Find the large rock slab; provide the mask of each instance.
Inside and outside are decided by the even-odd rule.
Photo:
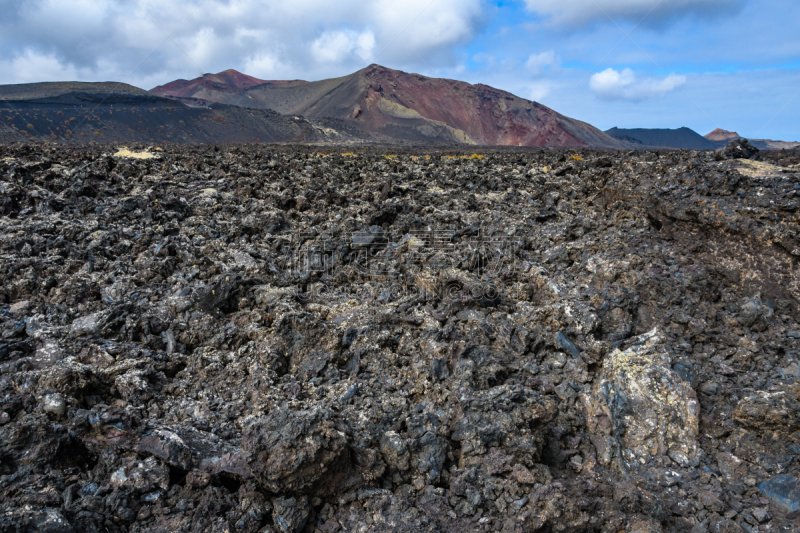
[[[673,461],[683,467],[698,464],[698,445],[696,440],[699,422],[699,404],[694,390],[670,368],[670,358],[656,329],[635,339],[631,346],[623,350],[616,350],[605,358],[601,374],[590,391],[583,395],[587,424],[601,464],[614,464],[623,470],[651,464],[669,464]]]
[[[346,434],[335,427],[332,411],[324,408],[317,408],[310,410],[292,411],[286,408],[280,408],[273,411],[266,416],[252,421],[246,428],[243,435],[242,446],[245,451],[250,453],[250,466],[259,481],[270,490],[276,492],[287,490],[296,491],[309,488],[323,476],[331,465],[347,448]]]
[[[792,476],[782,475],[763,482],[759,486],[759,490],[769,499],[771,503],[781,511],[788,514],[795,514],[800,515],[800,479]]]

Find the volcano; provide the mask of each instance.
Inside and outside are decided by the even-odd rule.
[[[717,128],[704,136],[707,139],[714,142],[727,142],[741,137],[738,133]]]
[[[545,106],[486,85],[424,76],[391,69],[374,64],[347,76],[311,82],[299,80],[265,81],[230,70],[217,74],[208,74],[193,80],[178,80],[151,90],[154,94],[195,103],[199,101],[273,110],[283,114],[303,116],[309,118],[335,118],[351,121],[362,129],[400,140],[450,142],[483,145],[625,148],[629,143],[613,138],[587,123],[564,116]]]

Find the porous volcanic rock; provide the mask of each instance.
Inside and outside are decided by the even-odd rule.
[[[763,151],[759,159],[718,159],[714,153],[689,151],[501,150],[338,148],[316,146],[81,144],[63,146],[30,142],[0,146],[0,531],[313,533],[376,532],[742,532],[797,530],[800,435],[800,153]]]
[[[754,146],[747,139],[741,138],[732,140],[721,150],[721,154],[728,159],[750,159],[757,155],[760,151],[760,150]]]
[[[590,394],[584,396],[589,431],[602,463],[609,464],[615,455],[619,467],[625,469],[636,468],[654,461],[667,466],[676,463],[684,467],[699,464],[697,439],[699,420],[699,404],[694,390],[670,368],[671,358],[663,348],[663,341],[655,330],[632,340],[632,345],[624,350],[617,350],[606,356],[603,369]]]
[[[347,442],[345,434],[337,429],[331,418],[333,413],[324,409],[316,409],[309,411],[294,411],[287,409],[276,409],[262,419],[257,419],[249,423],[243,435],[242,448],[251,455],[251,466],[258,479],[273,492],[296,491],[312,487],[323,475],[332,462],[336,460],[346,448]]]

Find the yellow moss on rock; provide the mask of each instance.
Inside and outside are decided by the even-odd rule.
[[[146,151],[136,152],[130,150],[126,147],[121,147],[112,157],[120,157],[138,159],[152,159],[157,157],[157,155],[145,150]]]

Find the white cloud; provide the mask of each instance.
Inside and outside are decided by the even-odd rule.
[[[538,102],[540,102],[547,96],[552,92],[553,88],[552,84],[545,82],[535,82],[530,84],[528,88],[528,95],[531,100]]]
[[[595,20],[608,21],[619,18],[637,21],[644,20],[654,22],[667,18],[689,14],[714,15],[723,15],[740,9],[747,0],[591,0],[525,0],[526,7],[530,11],[550,18],[554,23],[579,26]]]
[[[0,71],[6,72],[10,83],[28,83],[40,81],[44,79],[51,81],[68,81],[76,79],[79,75],[74,66],[68,64],[64,65],[53,54],[44,54],[28,49],[21,54],[9,60],[0,61]]]
[[[551,50],[537,54],[531,54],[526,62],[525,66],[533,75],[538,76],[542,74],[544,70],[548,69],[555,70],[559,70],[561,65],[561,58],[552,50]]]
[[[357,56],[365,62],[371,60],[376,43],[374,34],[369,31],[360,34],[356,42],[355,52]]]
[[[293,0],[289,2],[266,2],[262,0],[193,0],[139,0],[135,3],[119,0],[4,0],[0,25],[0,48],[7,57],[21,56],[26,49],[37,50],[57,61],[66,72],[71,64],[80,80],[116,79],[146,87],[155,78],[159,83],[198,76],[198,71],[211,72],[232,68],[243,71],[251,67],[258,69],[249,73],[279,78],[319,79],[351,72],[374,62],[408,70],[423,65],[426,69],[453,68],[459,63],[455,48],[470,41],[483,23],[483,0],[410,0],[401,3],[394,0]],[[25,78],[46,81],[55,64],[32,63]],[[14,71],[0,68],[0,84],[16,82]]]
[[[279,77],[281,72],[285,69],[285,65],[281,63],[277,54],[268,53],[264,52],[250,57],[246,60],[243,72],[260,79],[275,79]]]
[[[379,29],[380,44],[387,47],[384,53],[389,58],[418,58],[421,54],[425,60],[429,59],[426,55],[442,47],[455,45],[467,42],[475,33],[482,17],[482,0],[438,0],[434,2],[427,0],[407,0],[400,2],[393,0],[380,0],[371,5],[370,17]]]
[[[663,78],[647,78],[638,82],[634,72],[628,68],[619,71],[609,68],[590,77],[589,88],[599,97],[606,100],[620,100],[639,101],[657,96],[661,96],[685,84],[687,78],[682,75],[671,74]]]
[[[353,31],[334,31],[324,33],[311,44],[311,52],[314,60],[320,63],[328,63],[337,64],[349,57],[356,56],[366,63],[372,58],[375,45],[375,35],[370,31],[365,31],[359,34]]]

